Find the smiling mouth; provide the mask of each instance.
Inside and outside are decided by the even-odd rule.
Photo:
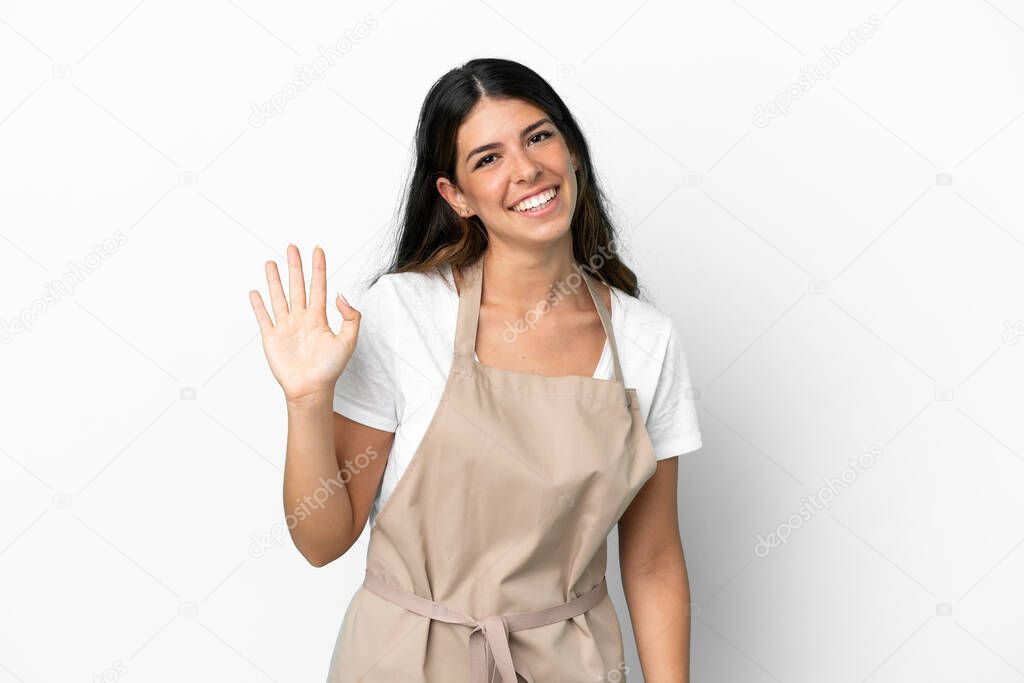
[[[552,188],[540,193],[534,197],[511,207],[510,210],[517,213],[523,213],[527,214],[541,211],[551,203],[558,195],[560,191],[560,186],[555,186]],[[538,197],[542,199],[538,202]]]

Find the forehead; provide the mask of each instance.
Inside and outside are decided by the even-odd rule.
[[[480,145],[503,141],[507,138],[516,138],[522,129],[540,119],[546,117],[545,111],[527,101],[516,99],[496,99],[484,97],[474,106],[459,128],[457,135],[457,146],[460,156],[466,151]]]

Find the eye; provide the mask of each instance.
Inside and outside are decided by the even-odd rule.
[[[540,137],[542,139],[536,142],[542,142],[555,134],[550,131],[544,130],[537,133],[530,138],[531,143],[538,139]],[[479,168],[484,166],[491,165],[488,161],[487,163],[486,160],[496,156],[495,154],[488,154],[487,156],[481,157],[474,167],[475,168]]]

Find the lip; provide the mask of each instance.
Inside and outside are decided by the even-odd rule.
[[[560,209],[562,198],[562,193],[559,189],[554,198],[547,203],[544,208],[533,212],[521,212],[511,211],[514,215],[529,219],[542,219],[548,217],[554,212]]]
[[[521,197],[514,201],[512,204],[508,206],[509,210],[514,211],[514,207],[523,201],[553,188],[559,187],[559,183],[552,183],[547,185]]]

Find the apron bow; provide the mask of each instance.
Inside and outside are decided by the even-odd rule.
[[[508,633],[557,623],[584,613],[598,604],[608,595],[605,578],[581,595],[563,603],[539,610],[487,616],[479,620],[453,609],[444,603],[433,601],[395,586],[382,577],[372,573],[368,567],[363,585],[373,593],[399,606],[430,619],[472,627],[469,639],[469,683],[493,683],[494,672],[500,673],[499,683],[517,683],[519,676],[529,683],[533,683],[533,678],[524,665],[520,665],[518,673],[511,652]]]
[[[470,683],[491,683],[495,670],[500,673],[500,683],[517,683],[517,676],[508,638],[508,624],[501,615],[492,615],[480,620],[469,635],[469,661]]]

